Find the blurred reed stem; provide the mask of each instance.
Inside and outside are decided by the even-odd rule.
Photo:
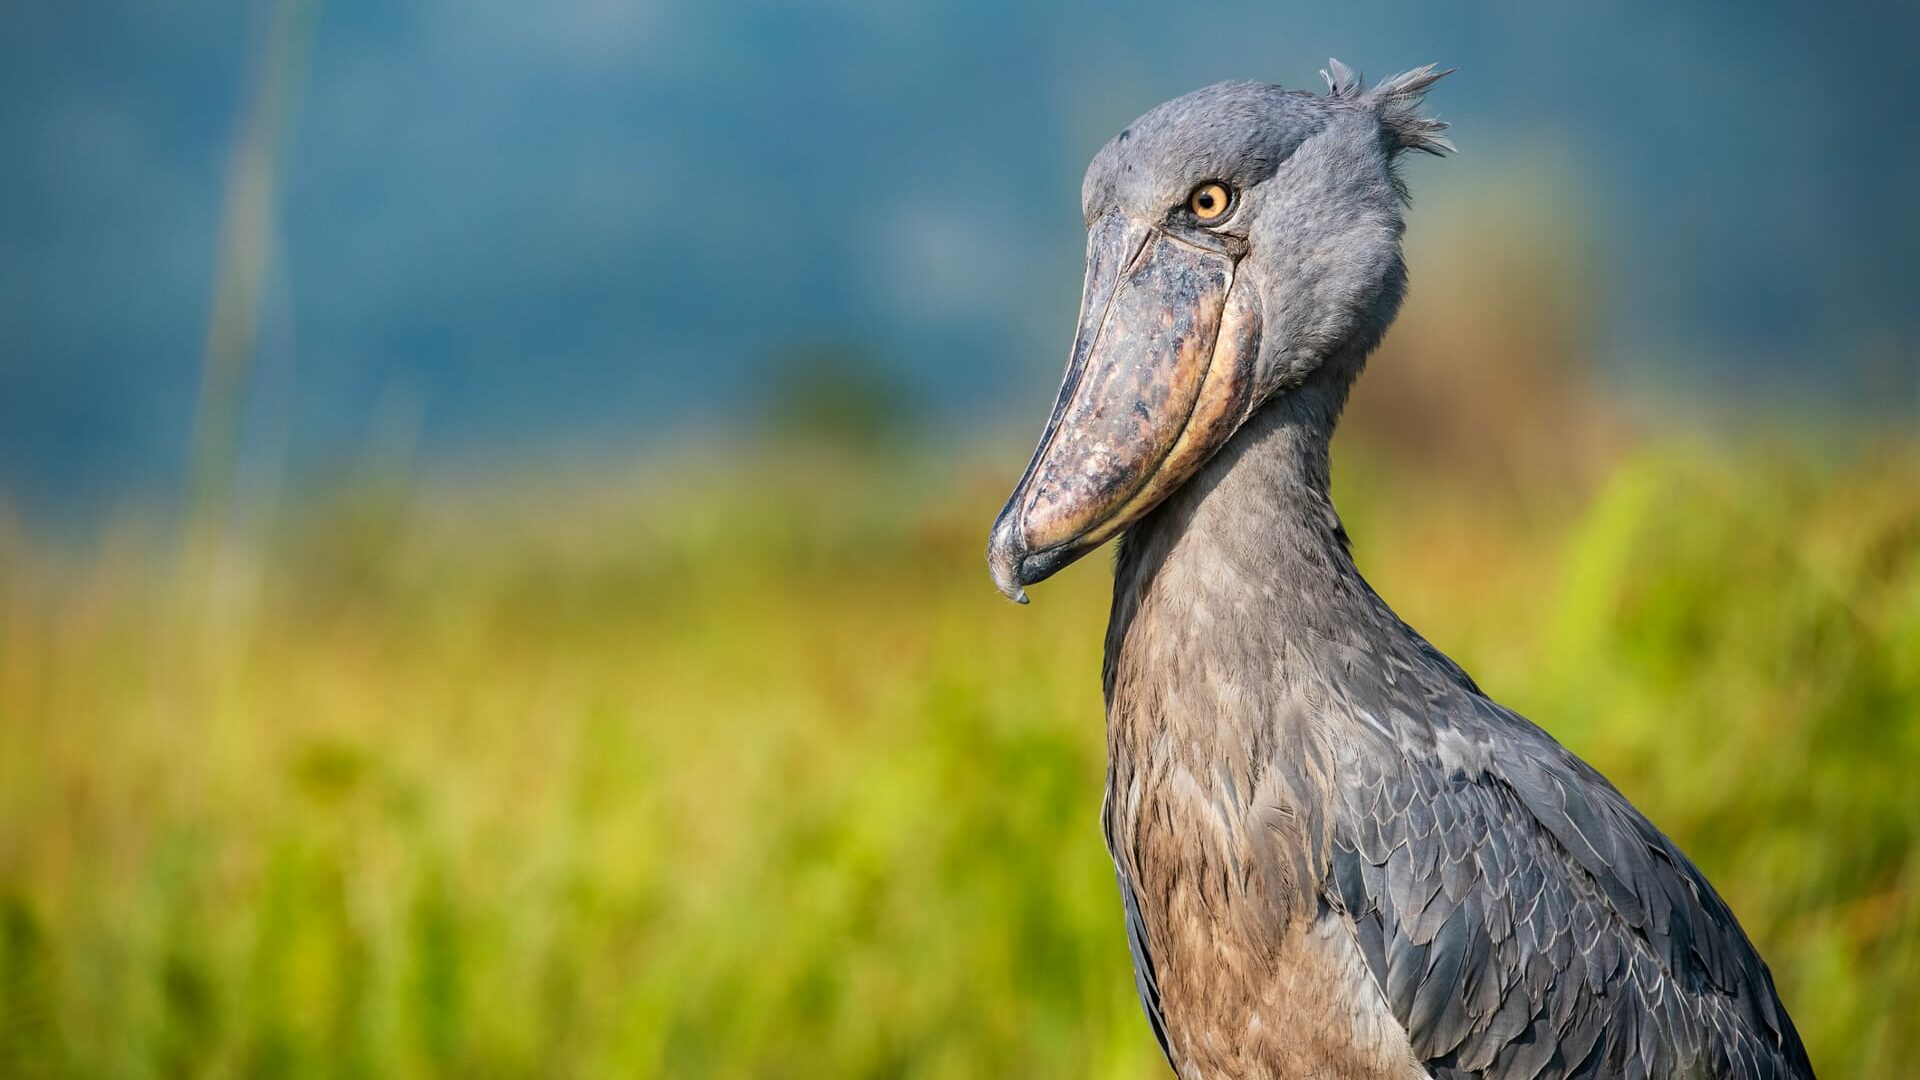
[[[192,593],[192,608],[211,603],[221,574],[222,552],[231,514],[246,398],[259,335],[260,313],[269,278],[277,222],[279,186],[318,10],[318,0],[275,0],[247,79],[244,109],[237,125],[227,168],[215,278],[191,448],[189,517],[186,524],[184,581]]]

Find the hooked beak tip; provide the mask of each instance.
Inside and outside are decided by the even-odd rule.
[[[1020,537],[1017,515],[1004,512],[994,526],[988,547],[987,557],[990,571],[995,584],[1004,595],[1017,603],[1027,604],[1029,599],[1022,586],[1020,570],[1025,554],[1025,546]]]

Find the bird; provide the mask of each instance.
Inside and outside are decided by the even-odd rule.
[[[1081,310],[1063,381],[1030,461],[991,528],[986,561],[1001,592],[1024,604],[1028,588],[1117,537],[1103,672],[1108,758],[1102,816],[1141,1005],[1171,1068],[1182,1080],[1258,1078],[1800,1078],[1814,1075],[1804,1046],[1755,947],[1701,870],[1599,773],[1532,722],[1488,697],[1467,673],[1398,617],[1358,571],[1330,493],[1329,443],[1351,387],[1396,314],[1406,290],[1404,160],[1455,149],[1423,98],[1447,72],[1426,65],[1371,85],[1336,59],[1320,93],[1251,82],[1221,82],[1159,105],[1123,129],[1092,158],[1080,194],[1088,238]]]

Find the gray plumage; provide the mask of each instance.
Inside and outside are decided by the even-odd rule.
[[[1110,762],[1103,824],[1116,867],[1140,995],[1158,1040],[1180,1077],[1811,1077],[1811,1065],[1763,962],[1703,874],[1605,779],[1530,722],[1488,698],[1463,671],[1396,617],[1357,571],[1329,495],[1328,443],[1352,382],[1395,314],[1405,286],[1397,154],[1452,150],[1417,104],[1441,73],[1425,67],[1366,90],[1357,74],[1333,61],[1325,97],[1251,84],[1219,84],[1161,106],[1132,125],[1097,155],[1082,191],[1087,219],[1170,216],[1198,183],[1221,180],[1238,193],[1232,221],[1212,234],[1237,258],[1234,280],[1259,289],[1258,392],[1219,449],[1123,532],[1105,656]],[[1049,560],[996,549],[996,574],[1037,581],[1072,556]]]

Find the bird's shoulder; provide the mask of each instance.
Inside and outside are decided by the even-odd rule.
[[[1382,992],[1424,1061],[1474,1075],[1811,1076],[1800,1041],[1777,998],[1769,973],[1728,908],[1701,872],[1608,781],[1533,723],[1487,698],[1458,667],[1420,640],[1397,664],[1346,665],[1323,699],[1339,716],[1327,749],[1336,782],[1329,803],[1326,898],[1346,913]]]

